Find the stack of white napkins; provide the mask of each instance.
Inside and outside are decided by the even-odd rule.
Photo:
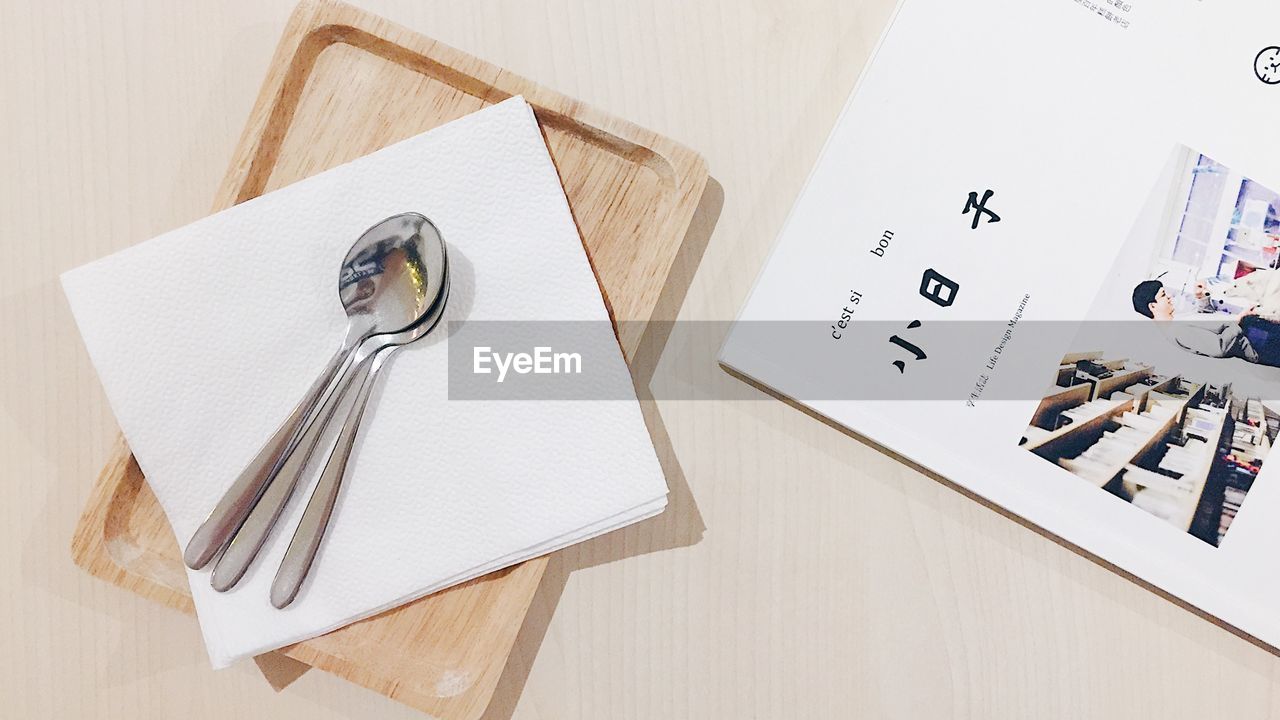
[[[608,321],[608,314],[531,107],[516,97],[340,167],[273,192],[65,274],[63,286],[114,413],[183,546],[233,479],[293,407],[340,343],[347,322],[337,296],[338,267],[351,244],[370,224],[396,213],[415,211],[431,217],[449,245],[454,285],[444,321]],[[399,352],[381,375],[325,545],[303,591],[291,607],[277,611],[268,600],[270,584],[303,506],[297,495],[257,563],[236,589],[223,595],[210,589],[207,571],[188,574],[209,656],[216,667],[326,632],[449,586],[652,516],[665,508],[667,488],[619,350],[603,360],[616,366],[591,375],[624,385],[597,389],[603,401],[449,401],[445,331]]]

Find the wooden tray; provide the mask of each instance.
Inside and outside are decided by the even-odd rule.
[[[650,318],[707,182],[706,164],[697,154],[649,131],[584,107],[578,102],[348,5],[312,0],[298,5],[286,28],[214,206],[220,210],[521,93],[535,109],[629,363],[634,364],[646,322]],[[488,704],[547,563],[545,557],[523,563],[280,651],[289,657],[337,675],[444,719],[479,717]],[[72,543],[75,561],[92,574],[171,607],[193,612],[177,543],[123,438],[99,477]]]

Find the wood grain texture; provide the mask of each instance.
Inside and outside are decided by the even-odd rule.
[[[534,107],[627,358],[633,364],[708,178],[704,161],[691,151],[630,123],[595,112],[577,102],[354,7],[329,0],[305,0],[291,16],[214,205],[215,211],[242,202],[519,94]],[[542,556],[278,651],[287,657],[334,674],[445,720],[473,720],[486,709],[548,561]],[[180,553],[164,514],[122,437],[103,470],[71,542],[73,558],[90,573],[176,609],[194,611]]]
[[[653,391],[676,466],[671,507],[662,517],[559,553],[550,561],[488,715],[494,720],[738,718],[1177,719],[1280,717],[1280,661],[1270,654],[830,427],[725,377],[714,365],[720,336],[668,344],[652,376]],[[0,237],[7,268],[0,306],[0,541],[0,690],[5,718],[411,720],[425,715],[326,673],[309,672],[277,694],[251,665],[211,673],[192,619],[83,573],[67,556],[68,540],[118,432],[57,285],[57,273],[206,215],[293,5],[292,0],[227,0],[215,3],[12,0],[0,4],[0,144]],[[681,319],[720,321],[734,318],[890,12],[894,0],[477,0],[473,1],[359,0],[371,11],[693,147],[705,156],[723,192],[723,206],[706,248],[678,261],[676,273],[692,283],[674,310]]]

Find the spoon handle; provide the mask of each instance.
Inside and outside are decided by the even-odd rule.
[[[336,444],[333,448],[282,561],[272,585],[270,596],[273,606],[282,609],[293,602],[311,568],[322,541],[334,508],[357,434],[372,389],[376,383],[377,375],[394,345],[372,355],[369,371],[344,422]]]
[[[307,426],[293,449],[279,467],[275,475],[215,565],[210,582],[215,591],[224,592],[234,587],[242,578],[257,556],[295,490],[342,400],[352,386],[360,387],[370,372],[371,357],[360,358],[361,353],[356,353],[350,370],[342,374],[311,423]]]
[[[319,402],[335,377],[349,365],[352,355],[359,344],[358,339],[348,336],[341,348],[332,358],[296,407],[240,474],[187,544],[184,554],[184,562],[189,568],[198,570],[207,565],[219,551],[223,549],[241,526],[289,452],[293,449],[303,430],[312,418]]]

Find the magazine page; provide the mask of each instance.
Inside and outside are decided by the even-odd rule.
[[[1032,0],[1016,3],[905,0],[835,128],[720,356],[727,370],[875,441],[1272,646],[1280,643],[1280,575],[1271,557],[1280,540],[1280,460],[1268,462],[1280,417],[1280,110],[1280,5],[1262,0]]]

